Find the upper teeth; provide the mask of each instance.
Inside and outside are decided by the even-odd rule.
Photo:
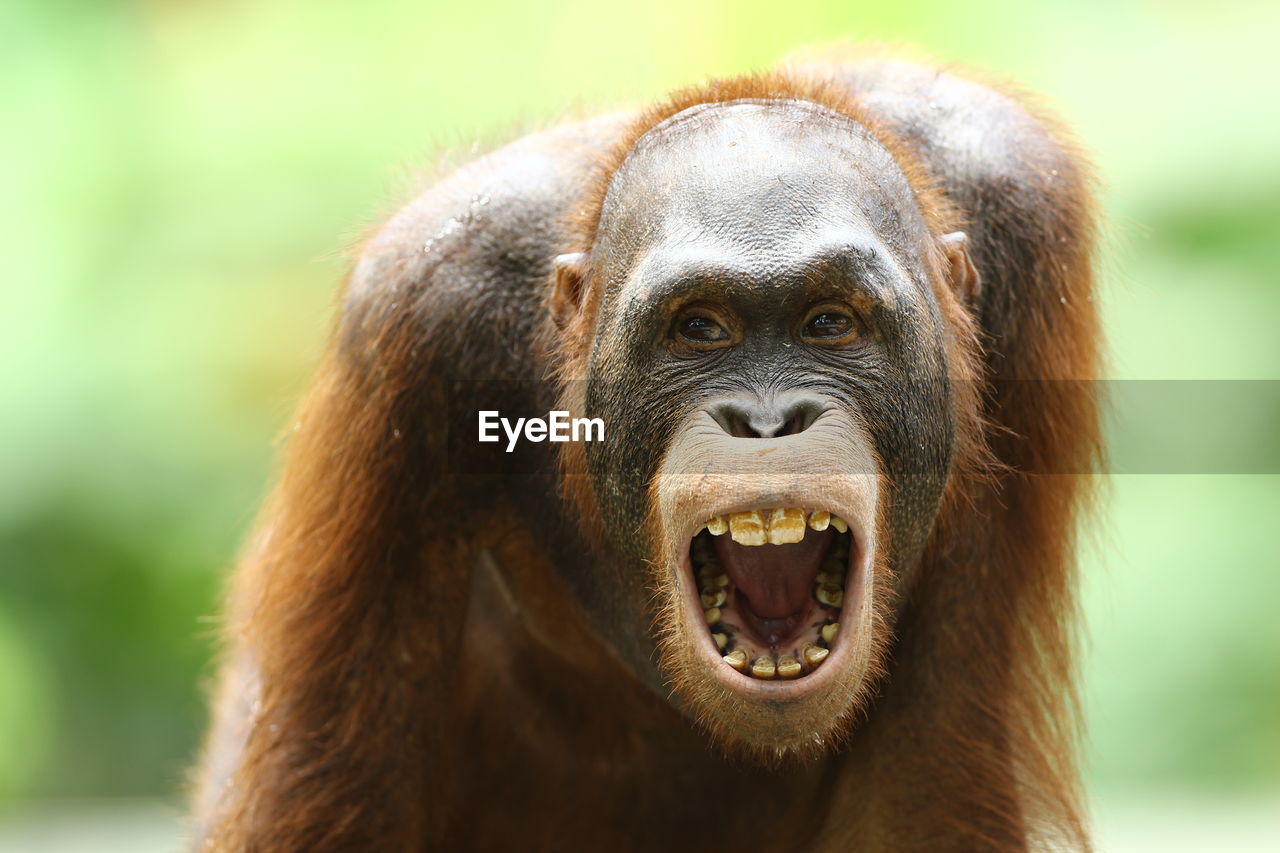
[[[750,511],[734,513],[730,515],[728,520],[731,537],[735,542],[747,546],[757,546],[765,544],[767,540],[766,523],[760,511],[754,510]]]
[[[715,516],[705,522],[704,526],[714,537],[729,531],[733,541],[744,546],[760,546],[767,543],[777,545],[799,542],[804,538],[806,526],[815,531],[824,531],[829,525],[842,534],[848,531],[848,524],[842,519],[822,510],[816,510],[806,515],[804,510],[797,508],[776,508],[732,513],[727,516]]]
[[[850,551],[857,543],[849,535],[833,535],[827,544],[821,566],[813,578],[812,596],[823,609],[820,621],[809,620],[808,643],[801,636],[786,642],[771,633],[766,641],[745,632],[737,609],[741,603],[711,538],[729,532],[733,541],[744,546],[778,545],[802,542],[808,528],[820,532],[830,527],[835,533],[848,534],[849,524],[825,510],[808,511],[798,508],[770,508],[730,513],[709,518],[693,537],[691,556],[699,600],[709,635],[725,664],[745,676],[760,680],[791,680],[813,672],[831,655],[839,624],[829,620],[838,616],[845,603],[845,586]],[[709,536],[697,535],[707,529]]]

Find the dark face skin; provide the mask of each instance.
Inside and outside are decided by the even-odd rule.
[[[586,414],[605,418],[607,441],[585,445],[588,464],[610,540],[625,560],[581,579],[584,593],[608,613],[607,635],[638,673],[657,688],[670,676],[656,671],[645,590],[679,575],[693,534],[687,519],[750,507],[803,506],[824,499],[850,517],[856,552],[865,552],[867,597],[907,583],[934,520],[952,456],[953,431],[944,326],[924,260],[933,246],[907,182],[891,156],[860,125],[812,104],[740,102],[693,108],[663,123],[641,139],[611,183],[592,257],[601,297],[589,364]],[[678,630],[715,676],[755,697],[760,685],[718,665],[695,611]],[[872,640],[863,636],[840,663],[847,686],[860,685]],[[842,621],[875,632],[866,610]],[[688,593],[688,574],[660,596]],[[685,649],[686,677],[697,678],[693,652]],[[686,704],[698,702],[693,690],[677,689]],[[843,714],[828,702],[822,713]]]

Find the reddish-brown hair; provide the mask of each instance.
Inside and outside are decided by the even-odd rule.
[[[1100,449],[1097,404],[1091,382],[1097,371],[1098,329],[1092,296],[1093,208],[1082,161],[1056,123],[1026,105],[1061,157],[1011,176],[1031,200],[988,199],[991,210],[961,209],[929,162],[858,98],[859,73],[834,64],[821,73],[772,72],[680,91],[633,121],[592,171],[561,251],[590,251],[611,178],[641,135],[695,104],[746,99],[805,99],[863,124],[899,163],[931,235],[968,227],[985,288],[977,304],[967,305],[946,286],[939,252],[926,258],[948,332],[960,441],[941,514],[900,611],[889,674],[844,756],[876,775],[873,790],[861,779],[835,778],[826,792],[834,802],[815,846],[857,836],[873,847],[1023,850],[1034,843],[1088,846],[1074,761],[1077,730],[1073,673],[1075,528]],[[517,527],[514,513],[495,512],[480,528],[460,536],[448,513],[460,490],[444,459],[443,437],[425,426],[422,412],[441,412],[449,405],[441,381],[458,353],[475,353],[452,338],[451,311],[472,309],[461,289],[430,291],[417,249],[403,251],[376,274],[382,291],[353,298],[290,437],[287,465],[238,578],[229,639],[252,663],[257,694],[243,719],[243,748],[228,779],[206,777],[210,844],[220,849],[416,849],[442,825],[453,754],[441,697],[449,692],[467,593],[463,568]],[[581,379],[600,294],[588,271],[581,309],[565,331],[547,323],[541,345],[562,378]],[[580,458],[564,462],[572,498],[598,524]],[[228,697],[245,684],[228,675]]]

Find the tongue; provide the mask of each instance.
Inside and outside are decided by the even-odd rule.
[[[713,538],[717,555],[734,585],[747,600],[753,613],[766,618],[783,618],[796,613],[804,607],[809,597],[812,584],[832,539],[833,531],[829,528],[822,532],[808,531],[801,542],[783,545],[744,546],[734,542],[727,534]]]

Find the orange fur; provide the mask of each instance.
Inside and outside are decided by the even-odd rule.
[[[382,247],[370,240],[364,251],[383,264],[348,295],[347,309],[290,438],[284,472],[237,577],[228,635],[232,652],[216,725],[244,734],[210,739],[199,816],[206,848],[226,851],[480,849],[514,831],[534,850],[611,842],[615,850],[645,850],[652,815],[670,819],[666,848],[700,847],[701,818],[726,802],[719,779],[776,783],[803,793],[795,802],[740,794],[752,808],[772,809],[783,834],[732,821],[717,829],[724,843],[760,849],[844,850],[853,838],[866,850],[1024,850],[1038,843],[1080,849],[1089,847],[1075,765],[1078,702],[1074,689],[1074,536],[1101,449],[1095,391],[1099,330],[1092,298],[1093,208],[1083,161],[1058,124],[1013,95],[1061,155],[1052,177],[1025,169],[1014,177],[1036,193],[1037,206],[966,209],[931,162],[863,99],[887,66],[826,61],[685,89],[623,124],[552,138],[546,156],[587,161],[577,203],[565,202],[547,254],[590,250],[612,176],[642,135],[691,105],[745,99],[806,99],[866,126],[901,167],[932,236],[966,227],[977,240],[983,297],[969,306],[947,287],[941,251],[926,259],[947,329],[958,432],[956,456],[939,516],[919,567],[877,571],[875,692],[836,712],[850,718],[834,749],[766,777],[733,768],[692,738],[679,714],[639,688],[606,651],[559,657],[536,637],[558,632],[582,646],[592,634],[589,620],[562,601],[545,542],[518,519],[513,499],[471,493],[424,415],[449,407],[443,376],[521,378],[546,368],[561,390],[562,408],[581,412],[580,384],[602,290],[587,268],[579,309],[563,330],[549,320],[550,284],[532,297],[543,305],[533,341],[508,361],[485,361],[458,327],[479,311],[476,292],[446,285],[450,265],[481,249],[464,241],[484,220],[463,220],[444,202],[415,215]],[[463,636],[474,565],[490,556],[510,570],[527,609],[506,621],[511,659],[485,663],[492,644]],[[565,443],[558,486],[587,547],[602,553],[605,537],[579,445]],[[653,577],[663,660],[681,691],[698,692],[680,664],[687,638],[672,630],[676,597],[669,577]],[[442,258],[419,247],[431,233],[460,241]],[[558,722],[575,738],[566,749],[547,747]],[[515,329],[518,309],[499,301],[493,316]],[[482,513],[485,523],[458,532],[459,513]],[[247,711],[239,684],[259,688]],[[662,754],[644,748],[645,737],[671,748]],[[509,793],[489,801],[484,784]]]

